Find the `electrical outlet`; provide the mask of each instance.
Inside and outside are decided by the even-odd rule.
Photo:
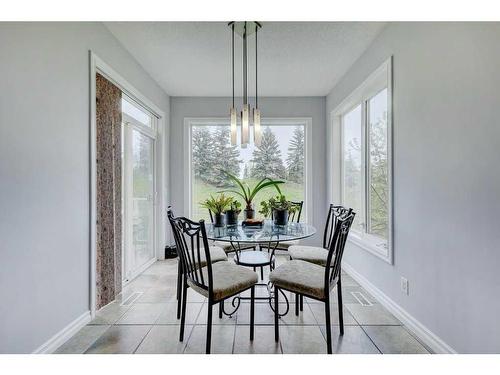
[[[401,277],[401,290],[405,295],[409,295],[409,284],[407,279],[403,277]]]

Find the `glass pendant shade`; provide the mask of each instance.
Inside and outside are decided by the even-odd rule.
[[[236,110],[233,106],[230,110],[230,127],[231,141],[231,145],[237,145],[237,115]]]
[[[242,125],[241,134],[241,144],[243,148],[245,148],[249,142],[249,105],[244,103],[241,118]]]
[[[256,108],[254,110],[254,143],[257,147],[261,145],[261,117],[260,110]]]

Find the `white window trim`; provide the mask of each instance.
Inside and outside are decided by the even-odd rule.
[[[133,237],[132,212],[128,209],[133,206],[132,188],[133,184],[133,179],[132,175],[126,176],[126,170],[132,170],[132,160],[128,157],[133,153],[131,136],[133,130],[137,131],[152,140],[152,144],[154,177],[153,184],[154,188],[153,197],[153,214],[154,218],[153,227],[153,246],[155,250],[154,255],[150,260],[141,266],[136,268],[128,274],[126,272],[126,259],[122,256],[122,287],[126,286],[158,259],[163,259],[164,255],[158,233],[162,229],[158,227],[159,220],[158,216],[159,212],[158,197],[158,170],[157,165],[158,161],[157,148],[158,138],[157,127],[158,119],[156,115],[153,115],[151,121],[151,127],[147,126],[125,113],[122,113],[122,122],[124,125],[123,131],[129,133],[124,136],[125,141],[123,145],[124,149],[124,165],[122,166],[123,186],[122,195],[124,199],[124,216],[122,220],[124,246],[122,249],[122,254],[127,253],[129,261],[133,256]],[[144,111],[151,113],[146,107]],[[161,251],[160,256],[157,251]]]
[[[166,113],[145,96],[109,65],[96,55],[93,51],[89,50],[89,58],[90,72],[89,77],[90,93],[89,97],[90,105],[90,200],[90,231],[89,235],[90,241],[90,280],[89,307],[92,320],[95,316],[96,310],[95,296],[96,290],[96,215],[96,101],[96,73],[100,73],[117,86],[138,104],[146,109],[157,117],[155,166],[156,170],[156,194],[155,225],[155,253],[157,259],[164,259],[164,244],[168,243],[169,237],[168,231],[163,230],[166,226],[165,202],[168,202],[169,194],[169,166],[166,160],[169,151],[167,137],[169,133],[169,124]]]
[[[307,202],[307,213],[306,217],[307,223],[313,223],[313,217],[312,182],[312,147],[311,143],[312,137],[312,118],[304,118],[300,117],[288,118],[278,117],[280,118],[261,118],[261,125],[269,124],[274,126],[285,125],[301,125],[305,127],[305,163],[304,167],[305,181],[305,202]],[[184,120],[184,181],[184,211],[188,217],[192,217],[192,177],[193,171],[191,170],[192,160],[192,152],[191,147],[192,127],[198,125],[205,126],[226,124],[229,126],[229,118],[213,118],[215,117],[200,118],[186,117]]]
[[[389,191],[388,229],[387,248],[380,247],[380,238],[370,234],[351,231],[348,240],[352,243],[378,257],[388,263],[393,265],[393,255],[394,251],[393,240],[393,131],[393,119],[392,102],[393,94],[392,71],[392,56],[378,68],[356,89],[335,108],[331,113],[330,135],[331,152],[329,156],[332,169],[330,196],[332,202],[342,202],[343,192],[343,185],[342,181],[343,169],[343,159],[342,155],[343,145],[342,123],[341,119],[343,114],[354,108],[361,103],[364,116],[363,102],[376,94],[382,89],[387,87],[388,93],[387,123],[388,131],[388,169]],[[364,125],[361,131],[365,132]]]

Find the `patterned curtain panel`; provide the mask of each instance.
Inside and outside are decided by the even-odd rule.
[[[97,252],[96,263],[96,304],[97,310],[114,300],[117,294],[121,292],[122,276],[122,251],[121,246],[122,242],[121,191],[122,182],[121,169],[121,90],[101,75],[97,73],[96,78],[96,143],[97,165],[96,183],[97,187],[96,196],[97,217],[96,232],[96,248]]]

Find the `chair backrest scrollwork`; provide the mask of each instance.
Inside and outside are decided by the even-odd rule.
[[[199,287],[212,293],[213,280],[212,273],[212,267],[204,220],[196,222],[184,217],[175,217],[171,209],[169,209],[167,215],[171,225],[183,274],[186,278]],[[206,267],[200,267],[206,263]]]
[[[347,238],[355,216],[355,213],[350,209],[345,209],[335,217],[335,224],[333,228],[333,233],[329,244],[327,260],[325,270],[325,292],[327,293],[334,287],[338,280],[341,270],[341,263]]]

